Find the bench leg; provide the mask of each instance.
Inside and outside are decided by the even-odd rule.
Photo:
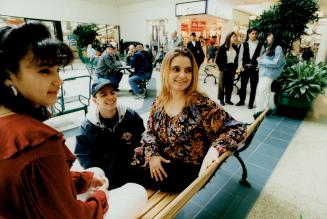
[[[251,185],[247,180],[247,170],[245,164],[239,155],[238,151],[235,151],[234,153],[234,157],[236,157],[236,158],[240,163],[242,167],[242,177],[240,181],[238,182],[242,185],[247,187],[251,187]]]
[[[217,84],[216,77],[212,74],[206,74],[204,81],[205,84],[206,82],[207,77],[213,77],[215,81],[215,84]]]
[[[204,81],[205,84],[206,82],[206,78],[207,80],[208,75],[206,75]]]

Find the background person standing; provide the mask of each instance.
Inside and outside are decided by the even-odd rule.
[[[176,47],[181,47],[183,44],[182,39],[177,36],[177,32],[175,31],[171,33],[171,38],[168,43],[168,50],[170,50]]]
[[[188,42],[187,47],[192,53],[195,58],[198,68],[199,69],[204,60],[205,55],[202,49],[200,41],[198,41],[196,40],[196,36],[194,32],[190,35],[191,39],[189,43]]]
[[[247,32],[247,38],[245,42],[241,45],[239,53],[238,65],[241,71],[241,87],[239,91],[240,101],[235,105],[240,106],[244,105],[246,96],[246,90],[249,79],[250,79],[250,84],[251,88],[249,101],[248,108],[251,109],[253,108],[254,99],[255,99],[256,90],[259,78],[258,74],[257,59],[260,56],[264,53],[264,47],[262,43],[257,40],[257,29],[249,29]]]
[[[237,38],[236,37],[236,33],[232,32],[227,35],[224,43],[219,49],[216,58],[216,63],[219,67],[218,90],[218,97],[221,105],[225,105],[225,101],[228,104],[233,105],[233,102],[231,102],[231,96],[233,88],[233,84],[236,70],[238,65],[237,63],[238,57],[238,49],[236,45]]]
[[[255,118],[266,108],[270,108],[270,109],[274,108],[273,95],[271,91],[271,85],[273,81],[277,79],[280,75],[286,63],[286,59],[283,51],[281,46],[281,40],[278,34],[270,33],[267,38],[268,46],[267,50],[263,56],[258,58],[259,74],[259,81],[256,96],[256,107],[254,117]]]

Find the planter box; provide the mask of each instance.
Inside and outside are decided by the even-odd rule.
[[[289,94],[285,93],[280,93],[278,96],[278,101],[277,99],[278,104],[285,106],[293,107],[298,108],[311,108],[313,101],[307,101],[307,99],[301,98],[298,99],[290,97],[289,98]]]

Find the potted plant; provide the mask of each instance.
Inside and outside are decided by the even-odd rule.
[[[282,47],[286,54],[290,53],[294,42],[299,39],[304,34],[308,23],[317,22],[319,18],[317,12],[319,9],[318,1],[314,0],[279,0],[275,5],[271,6],[269,10],[264,11],[259,17],[255,19],[250,21],[249,26],[251,28],[255,28],[259,31],[258,40],[264,41],[269,33],[274,33],[278,32],[281,36],[282,40]]]
[[[285,68],[280,76],[277,81],[279,87],[279,91],[277,97],[277,104],[279,105],[292,107],[297,108],[301,108],[305,110],[310,108],[314,100],[318,95],[323,94],[325,89],[327,86],[327,66],[321,63],[319,64],[315,64],[312,62],[309,61],[305,62],[300,62],[293,65]]]
[[[83,63],[86,63],[88,59],[86,57],[86,48],[88,45],[89,44],[97,44],[96,36],[98,35],[97,32],[98,28],[96,24],[80,24],[73,30],[73,34],[77,37],[77,40],[78,54]]]

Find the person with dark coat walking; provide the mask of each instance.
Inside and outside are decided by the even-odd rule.
[[[203,63],[204,59],[205,56],[203,51],[201,45],[200,41],[198,41],[197,42],[195,33],[191,33],[191,41],[187,44],[187,48],[192,52],[193,56],[194,56],[197,63],[198,68],[200,68],[201,64]]]

